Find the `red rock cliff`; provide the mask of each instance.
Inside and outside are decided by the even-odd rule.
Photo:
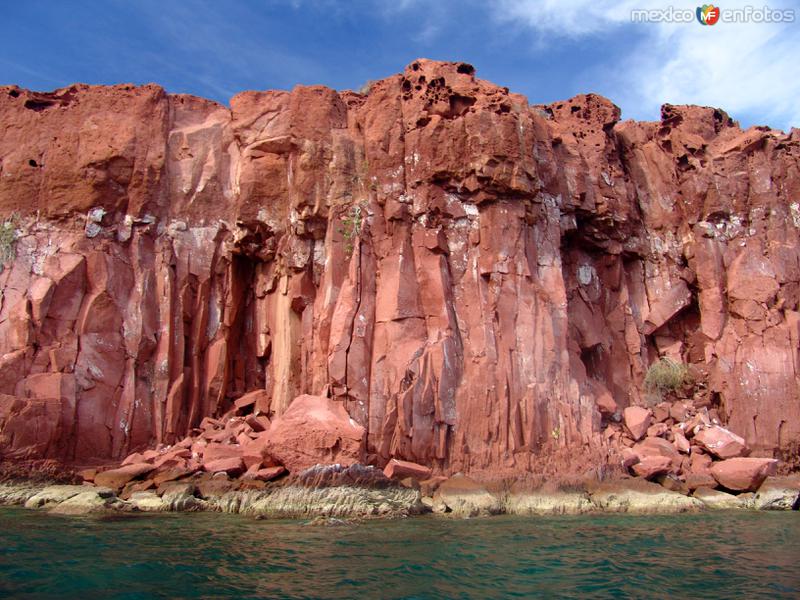
[[[800,437],[798,370],[799,326],[800,131],[741,130],[719,109],[664,105],[661,122],[620,122],[617,106],[591,93],[548,106],[529,106],[523,97],[476,78],[470,65],[418,60],[399,75],[374,83],[366,96],[317,86],[238,94],[227,107],[200,98],[166,94],[159,86],[73,86],[50,94],[0,87],[0,217],[19,212],[16,258],[0,275],[0,451],[7,457],[51,457],[75,463],[122,457],[130,451],[178,439],[207,416],[221,414],[245,391],[266,389],[271,415],[280,415],[300,393],[330,393],[367,432],[368,459],[382,466],[391,457],[427,464],[446,472],[531,472],[555,450],[605,453],[599,403],[638,404],[646,367],[660,355],[685,360],[700,373],[701,390],[754,450],[766,455],[790,453]]]

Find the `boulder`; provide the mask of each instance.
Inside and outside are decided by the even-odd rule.
[[[243,473],[245,469],[242,459],[238,456],[226,458],[220,458],[213,460],[204,460],[203,465],[203,470],[212,473],[224,472],[231,476],[237,476]]]
[[[256,390],[245,394],[236,400],[234,401],[234,405],[237,410],[241,411],[249,407],[255,407],[256,404],[263,405],[264,403],[268,403],[269,396],[265,390]]]
[[[667,473],[656,477],[655,481],[668,490],[680,493],[686,495],[688,495],[690,491],[684,480],[675,475],[670,473]]]
[[[138,452],[134,452],[126,457],[119,465],[123,466],[131,464],[136,464],[146,462],[142,454]]]
[[[152,461],[153,466],[157,469],[169,462],[174,461],[176,465],[181,463],[180,459],[190,459],[192,454],[190,448],[178,447],[176,446],[160,455]]]
[[[667,420],[670,416],[670,410],[671,404],[667,402],[661,402],[656,405],[653,409],[653,418],[656,423],[662,423]]]
[[[203,500],[196,497],[197,490],[196,486],[190,483],[177,483],[174,482],[165,484],[159,488],[158,492],[161,496],[163,502],[173,511],[194,511],[205,510],[209,508],[208,504]]]
[[[751,458],[737,457],[714,463],[710,470],[712,475],[720,485],[730,490],[745,491],[756,491],[767,477],[776,473],[778,460],[766,458]]]
[[[683,433],[683,432],[678,429],[673,429],[673,444],[678,452],[685,454],[689,454],[691,446],[688,440]]]
[[[712,475],[709,473],[689,473],[685,475],[685,484],[689,490],[694,490],[701,487],[716,488],[718,484]]]
[[[503,508],[500,499],[491,493],[483,486],[465,475],[457,474],[442,483],[436,491],[433,498],[434,504],[434,512],[442,512],[451,513],[455,516],[462,517],[473,517],[481,515],[498,514],[502,512]]]
[[[253,467],[260,468],[264,461],[264,454],[258,447],[250,447],[248,446],[243,449],[241,456],[245,468],[249,470]]]
[[[150,490],[154,488],[155,484],[153,480],[148,479],[143,481],[131,481],[126,484],[119,493],[119,497],[123,500],[128,500],[133,494],[137,492]]]
[[[424,496],[428,497],[432,497],[441,484],[445,482],[448,478],[444,476],[436,476],[420,481],[420,493]]]
[[[384,474],[391,479],[403,479],[409,477],[413,478],[419,481],[423,481],[429,479],[432,472],[430,468],[416,463],[395,459],[391,459],[384,469]]]
[[[222,422],[217,419],[211,417],[206,416],[202,420],[198,428],[205,431],[212,431],[222,427],[223,426]]]
[[[639,462],[632,466],[633,471],[638,476],[651,479],[658,475],[668,473],[672,467],[672,462],[669,457],[656,455],[641,456]]]
[[[647,457],[661,457],[669,459],[670,470],[676,472],[680,469],[682,460],[680,455],[673,444],[662,438],[658,437],[648,437],[634,446],[633,450],[639,457],[640,461]]]
[[[211,444],[216,444],[230,446],[235,440],[235,436],[231,430],[227,429],[207,431],[202,434],[202,437],[207,440]]]
[[[263,415],[251,415],[246,416],[245,421],[251,428],[255,432],[262,432],[267,430],[271,424],[269,419]]]
[[[638,463],[640,459],[639,455],[631,448],[623,448],[621,454],[621,462],[622,466],[626,469],[631,467]]]
[[[669,411],[669,415],[675,422],[679,423],[685,421],[687,417],[688,409],[687,405],[682,402],[679,401],[671,403]]]
[[[286,469],[281,466],[275,466],[273,467],[267,467],[250,470],[245,474],[245,478],[261,481],[270,481],[275,479],[286,473]]]
[[[238,487],[238,480],[233,480],[227,477],[225,473],[220,474],[223,476],[215,476],[210,473],[205,473],[203,478],[199,478],[191,480],[196,486],[197,494],[200,498],[208,500],[221,496],[230,491],[235,491]]]
[[[95,477],[97,473],[97,469],[93,468],[87,468],[89,469],[84,469],[77,472],[76,475],[81,478],[82,481],[89,483],[93,482]]]
[[[718,490],[713,489],[706,487],[700,487],[694,491],[693,496],[702,502],[707,507],[713,509],[740,509],[749,508],[749,504],[747,500],[738,496]]]
[[[754,499],[754,508],[761,510],[800,510],[800,475],[796,474],[791,476],[767,477],[758,489]]]
[[[318,464],[328,464],[337,463],[348,466],[362,461],[363,453],[364,428],[358,424],[349,416],[342,403],[323,396],[303,395],[296,397],[285,413],[271,422],[266,438],[265,451],[291,472],[298,472]]]
[[[52,485],[45,488],[27,500],[24,504],[25,508],[38,508],[52,504],[58,504],[74,496],[87,490],[86,486],[78,485]]]
[[[728,459],[748,454],[748,449],[744,439],[730,431],[720,426],[712,425],[712,426],[701,430],[695,434],[694,441],[714,455],[721,459]]]
[[[599,411],[606,416],[612,416],[616,414],[618,410],[618,406],[612,395],[608,392],[604,391],[597,396],[595,401]]]
[[[699,474],[710,475],[710,469],[713,461],[710,455],[695,450],[691,452],[690,463],[690,469],[692,473]]]
[[[635,441],[642,439],[646,434],[652,422],[652,413],[647,409],[637,406],[631,406],[624,409],[623,414],[623,418],[626,429]]]
[[[153,475],[150,476],[155,486],[157,487],[164,483],[187,477],[197,470],[181,467],[171,467],[157,472]]]
[[[203,462],[206,463],[211,461],[215,461],[223,459],[230,459],[232,458],[241,459],[243,453],[242,448],[237,445],[224,444],[216,442],[211,442],[203,449]]]
[[[662,422],[658,422],[648,428],[646,433],[647,437],[664,437],[667,433],[669,429],[666,424]]]
[[[242,446],[242,457],[248,469],[254,464],[257,464],[266,467],[277,466],[278,462],[270,455],[267,449],[269,438],[269,432],[261,432],[256,437],[251,439],[248,443]]]
[[[169,505],[162,500],[154,491],[138,491],[133,493],[132,493],[128,501],[139,510],[143,512],[161,512],[169,510]]]
[[[131,463],[111,470],[100,472],[95,476],[94,483],[98,486],[107,487],[115,490],[119,490],[130,481],[138,478],[152,471],[154,468],[152,464],[144,463]]]
[[[712,426],[711,422],[705,410],[703,409],[683,423],[685,434],[687,438],[691,438],[697,433],[708,427]]]
[[[111,496],[107,496],[96,490],[89,488],[52,507],[49,512],[53,514],[66,515],[82,515],[101,512],[105,512],[111,509],[121,509],[126,507],[118,498]]]
[[[235,407],[239,412],[251,406],[254,414],[261,413],[267,413],[270,408],[270,394],[265,390],[260,389],[246,393],[234,402]]]

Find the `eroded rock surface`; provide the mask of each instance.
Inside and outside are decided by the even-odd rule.
[[[605,426],[628,407],[643,405],[642,382],[646,369],[659,355],[690,363],[699,376],[699,402],[715,408],[723,424],[741,437],[754,456],[797,457],[800,422],[798,350],[800,346],[800,204],[800,135],[755,127],[743,132],[721,109],[664,105],[660,122],[621,122],[618,107],[592,93],[547,106],[530,106],[523,97],[476,77],[470,65],[420,60],[373,86],[367,96],[315,86],[238,94],[228,108],[200,98],[167,94],[157,86],[73,86],[48,94],[0,87],[0,218],[19,212],[16,258],[0,275],[0,452],[6,460],[47,457],[82,466],[176,443],[253,391],[242,405],[265,419],[248,421],[249,432],[265,431],[285,415],[298,395],[328,396],[364,434],[358,456],[381,468],[394,458],[433,468],[435,473],[493,476],[580,471],[607,463],[622,438]],[[243,454],[217,459],[226,472],[248,470]],[[650,417],[638,421],[635,440],[647,435]],[[269,469],[259,446],[247,460]],[[688,453],[680,438],[657,427],[650,437],[669,436]]]

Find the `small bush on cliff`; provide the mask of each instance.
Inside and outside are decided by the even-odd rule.
[[[685,385],[691,384],[693,379],[688,367],[685,363],[680,363],[668,358],[661,358],[650,366],[647,371],[644,382],[646,391],[656,396],[661,400],[668,392],[675,392]]]
[[[17,229],[20,216],[16,213],[12,213],[9,217],[5,218],[0,224],[0,272],[2,272],[6,264],[15,258],[16,251]]]
[[[363,214],[366,208],[365,201],[354,205],[350,208],[342,219],[342,227],[340,231],[345,241],[344,247],[347,257],[351,256],[354,249],[356,240],[359,238],[363,221]]]

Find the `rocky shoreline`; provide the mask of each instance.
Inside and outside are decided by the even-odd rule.
[[[317,465],[295,477],[257,489],[231,490],[230,481],[219,477],[195,481],[168,482],[154,490],[135,491],[122,497],[110,488],[85,483],[80,485],[25,481],[0,483],[0,505],[16,505],[60,515],[95,515],[210,511],[262,518],[320,519],[323,524],[332,519],[404,518],[430,513],[444,517],[465,518],[505,514],[527,516],[570,515],[593,513],[664,514],[723,509],[756,510],[798,510],[800,506],[800,475],[768,477],[756,492],[736,495],[712,488],[699,488],[690,496],[642,479],[623,479],[601,482],[589,482],[574,489],[520,489],[519,484],[505,488],[482,484],[462,475],[456,475],[433,486],[429,482],[421,486],[415,481],[392,482],[379,470],[366,466]]]
[[[382,469],[362,463],[362,433],[340,405],[323,396],[300,396],[282,416],[273,420],[254,410],[262,399],[262,391],[242,396],[229,413],[218,419],[207,418],[180,443],[133,453],[120,463],[74,470],[52,463],[38,474],[43,483],[31,480],[38,472],[17,462],[0,480],[19,481],[0,487],[0,504],[15,504],[65,515],[205,511],[231,513],[260,518],[339,519],[401,518],[429,513],[462,518],[503,514],[535,516],[595,513],[657,514],[720,509],[785,510],[800,508],[800,474],[778,475],[778,460],[751,456],[745,440],[721,425],[715,412],[682,400],[660,403],[652,409],[631,406],[622,411],[610,406],[606,437],[616,449],[617,469],[590,469],[580,476],[565,473],[558,477],[525,478],[455,474],[448,477],[425,465],[392,458]]]
[[[551,476],[544,472],[526,477],[477,473],[449,475],[430,466],[392,458],[382,469],[364,462],[363,429],[352,421],[342,406],[324,396],[300,395],[283,415],[272,420],[257,408],[266,395],[260,391],[241,396],[229,412],[219,418],[207,417],[180,442],[132,453],[119,463],[71,468],[50,460],[41,464],[5,463],[11,470],[0,470],[0,504],[14,504],[66,515],[204,511],[232,513],[261,518],[337,519],[401,518],[428,513],[465,518],[490,515],[563,515],[593,513],[674,513],[712,509],[796,510],[800,505],[800,475],[774,458],[752,457],[745,440],[721,424],[716,411],[687,400],[664,401],[651,408],[634,406],[620,410],[610,402],[606,410],[605,435],[611,449],[606,467],[584,469],[579,476],[573,468]]]

